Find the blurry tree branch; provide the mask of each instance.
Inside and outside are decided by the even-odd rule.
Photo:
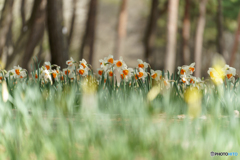
[[[115,45],[114,56],[117,59],[119,59],[120,55],[123,53],[124,43],[124,39],[126,36],[127,19],[127,4],[128,0],[123,0],[121,1],[121,5],[120,7],[118,20],[117,29],[117,33]]]
[[[91,65],[92,64],[94,51],[95,34],[96,20],[96,16],[97,10],[98,0],[90,0],[88,13],[85,28],[86,26],[84,35],[82,39],[82,43],[80,49],[80,59],[87,55],[88,57],[88,61]]]
[[[45,24],[45,18],[46,0],[35,0],[33,6],[31,14],[31,16],[25,25],[26,29],[22,31],[17,41],[12,55],[8,58],[7,63],[8,61],[7,68],[17,65],[21,64],[22,66],[23,67],[29,69],[28,66],[28,62],[30,61],[33,54],[35,48],[39,43],[42,38],[44,32]]]
[[[21,3],[20,11],[21,13],[22,26],[22,30],[24,27],[26,22],[25,11],[25,0],[22,0]]]
[[[159,1],[157,0],[152,0],[151,8],[151,12],[149,17],[146,29],[144,39],[145,56],[145,60],[149,63],[151,52],[152,54],[152,50],[155,42],[155,33],[157,25],[157,20],[159,15],[158,14],[158,9]]]
[[[229,64],[232,68],[234,65],[236,54],[238,50],[240,35],[240,12],[239,10],[238,21],[238,25],[237,30],[235,34],[235,38],[231,54],[231,55]]]
[[[167,33],[167,44],[165,60],[165,69],[169,71],[171,73],[173,73],[175,69],[176,55],[176,48],[177,26],[178,12],[179,0],[169,0],[168,11],[168,16]]]
[[[217,0],[218,4],[217,11],[217,15],[216,17],[217,21],[216,25],[217,23],[217,40],[216,38],[217,44],[217,50],[219,54],[223,55],[225,47],[224,48],[225,43],[224,45],[223,29],[223,23],[222,8],[222,0]]]
[[[195,49],[194,53],[195,57],[196,69],[195,76],[200,77],[201,75],[202,53],[203,41],[203,37],[205,25],[205,19],[206,9],[206,5],[208,0],[200,0],[199,3],[199,15],[197,27],[196,31],[195,44]]]
[[[74,31],[74,27],[76,14],[76,4],[77,0],[72,0],[72,13],[71,20],[70,31],[68,37],[68,47],[69,47],[71,43],[72,37]]]
[[[13,4],[14,0],[5,0],[1,15],[0,24],[0,58],[1,58],[3,51],[3,49],[6,44],[6,42],[8,38],[9,32],[11,31],[12,17],[12,12]]]
[[[185,0],[184,16],[183,21],[183,29],[182,33],[183,41],[183,57],[182,55],[183,64],[187,64],[186,65],[190,63],[190,52],[189,43],[191,26],[190,19],[190,12],[191,4],[191,0]]]
[[[67,39],[66,35],[64,35],[63,26],[63,1],[61,0],[48,0],[47,7],[47,16],[48,36],[49,40],[51,55],[51,60],[52,64],[56,64],[62,67],[66,66],[66,62],[68,59]]]
[[[143,40],[145,51],[145,59],[148,63],[150,59],[150,56],[152,52],[154,45],[156,37],[155,32],[156,34],[157,22],[158,18],[166,12],[168,7],[168,1],[165,2],[164,8],[160,9],[158,8],[159,2],[159,0],[152,0],[150,16],[149,17],[146,29],[144,37],[144,42]]]

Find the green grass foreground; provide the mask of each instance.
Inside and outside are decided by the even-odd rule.
[[[208,86],[202,91],[200,114],[193,119],[188,116],[190,113],[188,104],[184,100],[177,92],[174,88],[160,92],[154,100],[147,100],[147,92],[140,88],[130,89],[121,88],[113,91],[107,89],[79,88],[74,84],[66,86],[62,88],[56,86],[40,87],[35,84],[18,83],[13,89],[9,89],[10,96],[7,102],[3,102],[2,95],[5,91],[0,84],[0,88],[2,91],[0,101],[0,159],[12,159],[25,160],[44,159],[53,160],[58,159],[62,160],[75,159],[127,160],[164,159],[168,160],[179,159],[189,160],[218,159],[238,159],[240,155],[236,156],[211,157],[209,152],[239,152],[240,145],[240,135],[239,118],[234,114],[234,110],[240,110],[240,88],[232,89],[221,86],[213,88]],[[182,114],[186,115],[186,118],[178,118]]]

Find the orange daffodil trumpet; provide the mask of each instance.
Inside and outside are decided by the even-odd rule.
[[[121,58],[120,56],[119,60],[115,60],[114,62],[116,69],[120,72],[122,72],[120,71],[124,69],[123,68],[127,67],[127,66],[123,60],[122,56]]]
[[[140,79],[145,80],[146,76],[147,78],[147,73],[141,68],[138,69],[140,70],[135,73],[135,79]]]
[[[51,70],[51,63],[50,62],[46,62],[45,61],[44,66],[46,69],[47,70]]]
[[[145,71],[146,67],[147,69],[149,64],[145,62],[144,62],[140,59],[136,60],[138,61],[138,67],[144,69]]]

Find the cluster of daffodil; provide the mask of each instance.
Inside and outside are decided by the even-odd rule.
[[[195,70],[195,63],[190,64],[189,66],[185,65],[181,67],[178,67],[178,74],[180,77],[180,82],[182,82],[184,84],[188,85],[192,85],[193,87],[197,87],[198,89],[203,87],[204,85],[202,80],[198,77],[198,78],[194,76],[192,76],[192,75]]]
[[[218,84],[219,84],[223,83],[223,79],[226,78],[230,81],[233,86],[233,83],[235,83],[236,69],[232,67],[228,66],[230,65],[226,65],[223,67],[217,66],[213,68],[209,68],[208,73],[213,81]]]
[[[158,83],[162,83],[167,88],[174,84],[174,82],[178,81],[177,79],[173,80],[169,80],[169,75],[165,73],[165,74],[160,70],[154,70],[150,69],[150,65],[142,60],[138,59],[138,66],[135,68],[129,68],[125,62],[124,62],[122,57],[119,58],[119,60],[114,60],[112,55],[99,60],[100,64],[100,68],[97,71],[97,75],[98,83],[104,79],[104,83],[109,79],[110,81],[114,81],[113,79],[118,73],[122,81],[129,82],[129,85],[134,80],[140,80],[144,82],[150,78],[154,80]],[[31,73],[34,80],[41,80],[42,83],[52,82],[53,80],[57,82],[71,80],[69,81],[77,80],[81,77],[88,77],[92,72],[91,65],[87,64],[86,60],[82,59],[79,63],[70,58],[66,63],[68,67],[60,71],[60,66],[53,65],[49,62],[45,62],[43,66]],[[178,67],[178,72],[179,82],[186,85],[190,85],[194,87],[201,88],[204,86],[204,82],[199,78],[192,76],[192,75],[195,70],[195,63],[193,63],[188,66],[186,65]],[[209,68],[208,73],[213,81],[223,83],[223,78],[225,77],[229,80],[234,83],[235,81],[236,69],[226,65],[222,68]],[[25,79],[29,76],[27,70],[23,69],[19,66],[15,66],[12,70],[0,72],[0,82],[4,79]]]

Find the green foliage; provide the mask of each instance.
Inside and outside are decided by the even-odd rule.
[[[182,97],[187,86],[182,85],[178,81],[179,77],[176,75],[168,77],[176,80],[172,89],[166,90],[160,93],[154,100],[149,102],[146,97],[148,90],[147,85],[141,81],[137,83],[133,83],[132,87],[121,85],[113,90],[111,83],[107,82],[95,92],[85,92],[83,86],[78,88],[74,82],[61,86],[61,84],[45,85],[40,88],[37,83],[18,83],[11,91],[12,100],[5,103],[0,97],[0,159],[102,159],[197,159],[209,159],[211,151],[237,152],[240,146],[239,125],[239,118],[234,118],[234,110],[240,110],[239,101],[240,92],[239,87],[236,87],[237,79],[233,89],[228,81],[226,81],[226,86],[216,86],[209,84],[202,92],[202,111],[201,115],[205,115],[207,119],[200,118],[190,119],[188,115],[188,106]],[[182,113],[188,117],[182,119],[176,118]],[[2,91],[2,84],[0,88]]]

